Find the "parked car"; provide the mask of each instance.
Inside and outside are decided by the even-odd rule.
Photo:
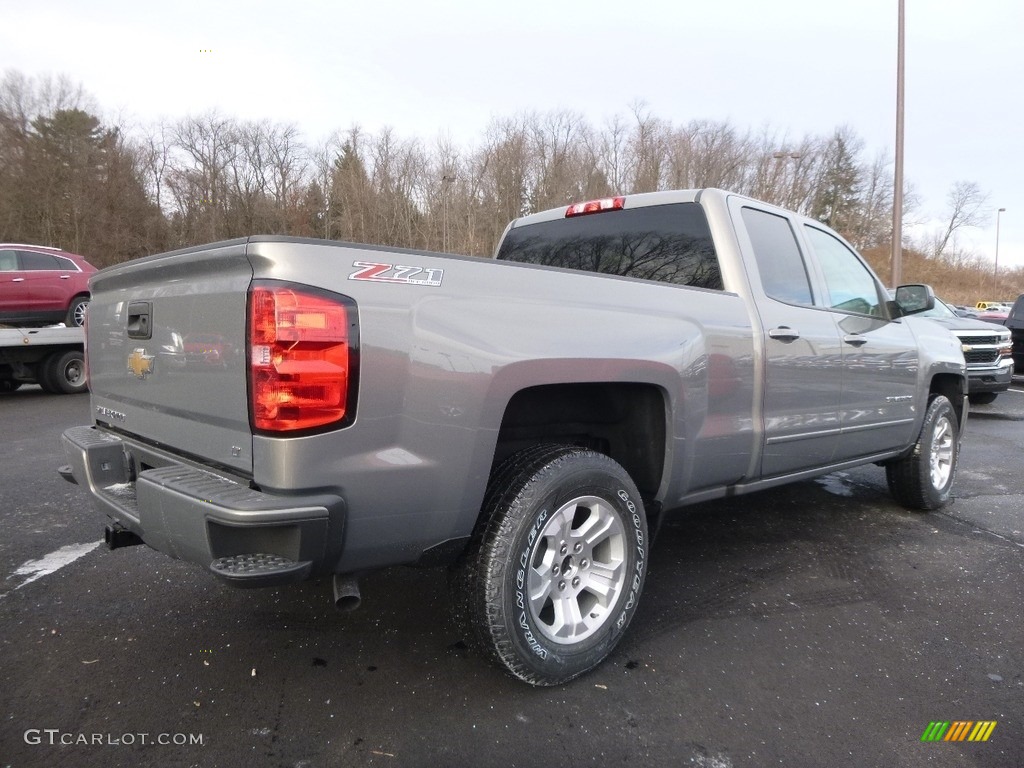
[[[976,309],[984,311],[991,310],[999,311],[1007,308],[1006,306],[1006,302],[1000,301],[979,301],[976,305]]]
[[[1012,355],[1016,370],[1020,374],[1024,374],[1024,293],[1016,299],[1006,320],[1005,325],[1011,334],[1012,344]]]
[[[97,270],[81,256],[52,247],[17,244],[0,244],[0,323],[24,325],[44,325],[64,322],[67,326],[80,326],[84,323],[85,313],[89,300],[88,278]]]
[[[999,323],[983,321],[980,315],[973,318],[960,316],[953,307],[937,299],[933,308],[919,314],[934,320],[947,328],[960,339],[967,367],[968,377],[968,394],[970,402],[975,405],[989,404],[995,400],[999,393],[1006,391],[1012,382],[1014,364],[1011,359],[1010,332]]]
[[[1009,310],[1005,308],[993,308],[979,311],[975,316],[976,319],[996,324],[1004,324],[1009,314]]]
[[[978,318],[979,310],[961,305],[950,305],[956,314],[961,317]]]

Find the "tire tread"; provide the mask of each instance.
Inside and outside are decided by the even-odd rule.
[[[457,625],[473,650],[504,669],[514,677],[535,686],[549,686],[563,683],[590,669],[568,670],[565,676],[557,677],[541,674],[522,661],[502,617],[503,591],[506,561],[502,554],[510,551],[518,534],[522,512],[533,504],[538,491],[551,476],[561,473],[567,463],[584,459],[604,465],[609,471],[625,473],[618,464],[603,454],[567,445],[540,444],[521,451],[502,462],[494,472],[486,490],[481,517],[463,556],[452,571],[449,582]]]

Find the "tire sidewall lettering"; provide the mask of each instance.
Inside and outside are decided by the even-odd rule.
[[[536,539],[546,522],[550,511],[546,506],[538,514],[533,525],[527,534],[526,541],[519,559],[519,567],[516,572],[515,579],[515,604],[519,611],[517,623],[523,634],[523,639],[532,652],[542,659],[547,659],[548,651],[534,634],[526,605],[526,598],[524,593],[526,580],[526,572],[529,565],[530,553]]]
[[[619,597],[621,607],[618,617],[599,634],[604,643],[620,634],[628,623],[639,599],[643,584],[646,559],[646,537],[644,531],[642,513],[627,490],[619,488],[612,494],[594,494],[603,497],[610,503],[617,501],[622,502],[614,505],[627,529],[632,522],[635,557],[631,567],[632,575],[629,579],[626,594]],[[535,631],[525,591],[532,549],[549,518],[551,509],[558,507],[551,499],[537,515],[524,538],[514,577],[513,593],[515,618],[513,624],[519,631],[521,639],[530,652],[541,659],[547,660],[559,657],[562,651],[557,645],[553,647]]]

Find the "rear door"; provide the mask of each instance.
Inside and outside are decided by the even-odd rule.
[[[24,250],[18,252],[22,268],[26,277],[29,301],[33,310],[57,313],[66,311],[71,295],[70,273],[62,263],[67,261],[52,254]]]
[[[744,233],[748,240],[747,249],[754,254],[757,279],[752,276],[752,287],[763,292],[757,303],[764,343],[764,389],[763,412],[764,437],[760,476],[767,477],[794,472],[828,463],[837,451],[841,432],[842,350],[839,331],[832,313],[816,303],[815,284],[799,245],[793,220],[780,210],[763,208],[734,197],[731,206],[734,219],[738,218],[744,226],[736,228],[742,242]]]

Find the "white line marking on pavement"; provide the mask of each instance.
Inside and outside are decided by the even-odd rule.
[[[18,576],[29,576],[14,589],[19,589],[36,580],[53,573],[87,554],[104,542],[100,540],[92,543],[67,545],[36,560],[30,560],[21,565],[8,579]],[[6,594],[0,594],[3,598]]]

